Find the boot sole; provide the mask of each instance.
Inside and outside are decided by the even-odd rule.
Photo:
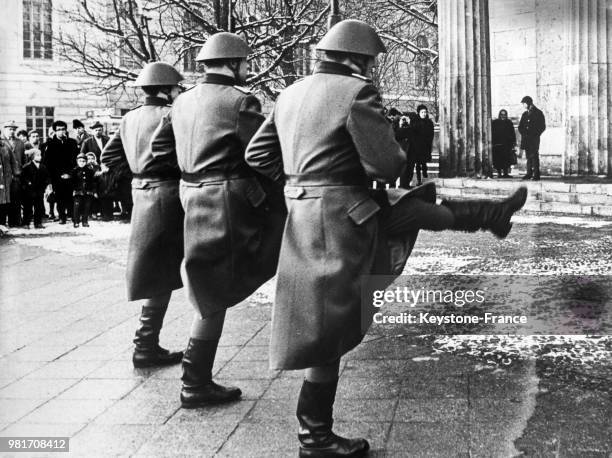
[[[223,400],[218,400],[202,401],[195,403],[185,403],[181,400],[181,408],[186,409],[193,409],[210,406],[232,403],[241,400],[241,395],[236,397]]]
[[[141,369],[145,368],[158,367],[165,367],[175,365],[181,363],[183,357],[182,356],[176,360],[161,361],[157,360],[153,361],[141,361],[137,362],[132,360],[134,368]]]
[[[299,448],[299,458],[325,458],[336,457],[340,456],[337,453],[318,450],[311,450]],[[348,457],[358,458],[367,456],[369,448],[361,450],[349,455],[343,455],[341,456]]]

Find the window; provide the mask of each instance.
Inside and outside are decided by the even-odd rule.
[[[40,136],[46,140],[48,135],[48,130],[52,125],[54,121],[54,107],[40,107],[26,106],[26,129],[29,131],[33,129],[37,130]]]
[[[144,28],[144,24],[139,5],[136,0],[122,0],[118,2],[119,15],[122,20],[122,24],[124,35],[119,42],[119,66],[131,69],[135,69],[141,67],[138,57],[132,49],[141,50],[140,40],[138,34],[138,28],[142,28]],[[132,20],[141,25],[137,27],[132,24]],[[143,29],[140,30],[144,33]]]
[[[31,59],[53,59],[52,40],[52,0],[23,0],[23,57]]]
[[[200,50],[200,46],[197,46],[187,40],[186,39],[184,44],[186,48],[183,55],[183,70],[186,72],[203,72],[204,70],[202,63],[195,60]],[[186,12],[183,22],[183,34],[193,36],[194,32],[200,27],[197,19],[192,12]]]

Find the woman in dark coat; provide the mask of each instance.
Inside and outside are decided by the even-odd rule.
[[[509,173],[512,164],[516,164],[514,153],[514,149],[516,146],[516,135],[512,121],[508,119],[508,115],[506,109],[499,110],[498,118],[492,121],[492,151],[493,167],[497,170],[498,178],[510,178]]]
[[[399,128],[396,130],[395,135],[396,140],[400,145],[406,154],[407,160],[407,165],[405,171],[400,177],[400,187],[407,189],[412,188],[411,184],[414,174],[415,167],[417,162],[416,157],[414,142],[415,131],[414,127],[418,121],[418,116],[415,112],[411,112],[404,116],[400,119]]]
[[[419,105],[417,108],[418,117],[412,126],[413,134],[413,152],[416,164],[417,185],[422,185],[421,173],[423,178],[427,178],[427,163],[431,161],[432,146],[434,135],[434,125],[428,114],[428,108],[424,105]]]
[[[157,156],[153,154],[150,145],[153,133],[162,118],[170,109],[170,103],[180,92],[179,82],[184,78],[169,64],[157,62],[148,64],[141,72],[134,84],[142,87],[147,96],[143,105],[127,113],[121,121],[120,128],[106,145],[101,155],[102,167],[118,172],[117,181],[121,182],[128,168],[133,175],[132,188],[134,206],[131,223],[132,227],[128,248],[127,277],[128,301],[145,299],[140,318],[140,325],[136,332],[133,362],[135,367],[160,366],[179,363],[183,356],[182,352],[171,352],[159,346],[159,336],[172,291],[181,288],[180,266],[183,256],[183,222],[184,216],[179,197],[179,178],[180,174],[174,149],[169,150],[163,155]]]

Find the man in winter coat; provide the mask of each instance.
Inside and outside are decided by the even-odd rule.
[[[182,273],[189,300],[196,310],[189,341],[183,361],[181,403],[185,409],[213,403],[229,402],[241,396],[241,389],[217,385],[212,379],[212,368],[227,309],[245,299],[275,273],[285,212],[284,203],[280,194],[276,200],[264,190],[269,184],[246,165],[244,155],[247,144],[264,119],[256,110],[258,100],[242,87],[246,80],[249,46],[235,34],[223,32],[211,35],[196,58],[204,62],[206,73],[202,83],[178,97],[171,110],[160,125],[153,141],[153,155],[162,157],[167,150],[175,147],[181,173],[181,200],[185,213],[185,257],[182,267]],[[167,147],[167,138],[172,140]]]
[[[73,139],[68,137],[67,129],[67,125],[64,121],[58,120],[53,123],[53,129],[56,135],[47,141],[45,148],[44,161],[49,172],[55,198],[60,224],[66,224],[67,213],[72,213],[73,202],[72,195],[73,191],[72,180],[70,173],[76,165],[76,158],[79,153],[77,142]]]
[[[182,75],[170,65],[162,62],[146,64],[134,83],[146,93],[145,104],[125,114],[118,130],[106,145],[101,156],[102,166],[111,173],[128,169],[133,174],[132,191],[134,204],[129,245],[126,277],[129,301],[144,299],[138,328],[134,340],[133,364],[136,368],[177,364],[182,360],[183,352],[171,352],[159,346],[159,335],[173,290],[181,288],[180,266],[183,256],[183,221],[184,215],[179,198],[179,172],[174,148],[170,147],[157,156],[150,147],[153,133],[163,116],[169,112],[173,101],[181,91],[179,84],[183,79]]]
[[[511,214],[522,206],[526,198],[526,188],[505,201],[447,201],[435,206],[435,186],[430,184],[412,191],[400,189],[370,191],[368,185],[373,180],[393,183],[404,169],[406,159],[384,114],[380,95],[369,78],[377,54],[387,50],[373,28],[361,21],[346,20],[334,25],[316,47],[325,54],[311,75],[285,89],[279,96],[272,112],[253,138],[247,150],[247,164],[280,184],[286,179],[285,196],[289,211],[282,242],[272,323],[270,351],[271,367],[275,369],[307,369],[297,404],[299,427],[300,456],[362,456],[370,447],[365,439],[346,439],[332,433],[332,414],[341,357],[363,340],[361,308],[361,277],[372,273],[394,275],[400,274],[419,229],[441,230],[449,228],[472,231],[488,229],[501,238],[508,234]],[[413,197],[419,191],[424,199]]]
[[[9,226],[18,227],[22,222],[22,193],[20,177],[22,168],[26,164],[25,143],[15,135],[18,127],[14,120],[4,123],[3,130],[3,134],[1,140],[2,144],[6,147],[14,158],[17,166],[13,173],[13,178],[10,189],[10,198],[8,222]]]
[[[10,202],[11,204],[10,193],[11,185],[17,171],[20,170],[16,159],[9,149],[9,148],[0,143],[0,226],[6,226],[8,217],[10,212]]]
[[[91,127],[94,132],[94,135],[87,138],[83,141],[80,148],[80,152],[84,154],[91,152],[95,153],[97,162],[100,160],[101,153],[104,148],[109,141],[109,137],[103,134],[104,129],[103,125],[98,121],[91,126]]]
[[[86,132],[85,126],[80,120],[74,119],[72,123],[73,128],[76,132],[75,138],[80,152],[81,148],[85,140],[91,136]]]
[[[540,180],[540,165],[539,154],[540,136],[546,130],[545,118],[542,112],[533,103],[531,96],[525,96],[521,102],[526,111],[522,115],[519,123],[518,130],[521,135],[521,149],[525,150],[527,161],[527,170],[526,174],[522,180],[534,179],[532,180]]]

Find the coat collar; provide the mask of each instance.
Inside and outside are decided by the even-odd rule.
[[[349,66],[335,62],[327,61],[319,61],[316,65],[313,73],[323,73],[343,75],[347,76],[351,76],[355,73]]]
[[[232,77],[225,75],[214,73],[206,73],[202,81],[202,82],[206,84],[216,84],[232,86],[236,85],[236,80]]]
[[[170,104],[169,100],[159,97],[151,96],[147,96],[145,99],[144,105],[153,106],[166,106]]]
[[[315,65],[314,73],[320,73],[335,74],[349,76],[359,79],[368,83],[372,83],[372,80],[360,74],[354,72],[352,68],[346,65],[335,62],[329,61],[320,61]]]

